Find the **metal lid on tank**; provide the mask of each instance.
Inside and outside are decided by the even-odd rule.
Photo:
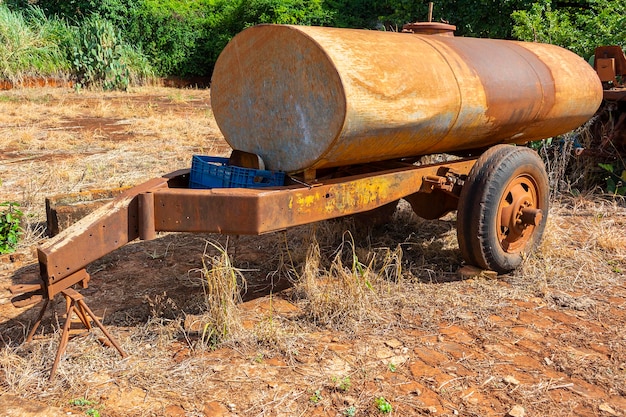
[[[429,1],[428,6],[428,18],[427,22],[416,22],[403,25],[402,32],[425,35],[454,36],[454,31],[456,30],[456,26],[448,24],[448,21],[437,22],[433,22],[433,13],[434,3]]]
[[[454,36],[454,31],[456,30],[456,26],[445,23],[435,22],[416,22],[403,25],[403,29],[402,32],[418,34],[432,35],[449,36]]]

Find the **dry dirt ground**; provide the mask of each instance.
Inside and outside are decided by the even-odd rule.
[[[454,215],[430,223],[419,219],[402,203],[390,223],[373,229],[351,219],[325,222],[263,237],[163,234],[151,242],[134,242],[90,265],[91,285],[80,293],[129,355],[125,360],[98,341],[99,331],[71,340],[53,382],[46,381],[57,347],[64,302],[56,299],[33,343],[22,343],[38,311],[37,306],[17,309],[10,304],[9,285],[33,279],[38,274],[32,248],[43,240],[44,197],[58,193],[131,185],[189,165],[193,153],[224,155],[229,151],[212,118],[208,91],[144,88],[128,93],[97,93],[55,89],[16,90],[0,93],[0,201],[18,201],[26,215],[24,241],[13,262],[4,256],[0,274],[0,416],[68,415],[113,416],[524,416],[626,416],[626,205],[623,200],[602,196],[564,197],[554,202],[542,245],[517,272],[494,279],[488,276],[460,279],[457,271],[462,265],[455,237]],[[243,299],[219,325],[211,327],[210,279],[222,269],[240,284]]]

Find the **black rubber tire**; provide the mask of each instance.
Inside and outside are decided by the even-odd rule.
[[[520,266],[526,253],[530,253],[540,241],[545,227],[549,206],[549,183],[543,162],[536,152],[528,148],[509,145],[498,145],[491,148],[481,155],[471,170],[460,194],[457,219],[457,235],[461,254],[467,263],[502,274],[509,272]],[[534,198],[534,207],[542,211],[542,218],[537,226],[531,226],[520,245],[513,250],[507,250],[504,243],[500,241],[501,232],[497,223],[501,205],[509,186],[515,181],[524,181],[532,185]]]

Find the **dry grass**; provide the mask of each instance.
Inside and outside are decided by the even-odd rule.
[[[221,403],[225,415],[276,416],[309,415],[327,410],[331,415],[344,415],[353,406],[359,415],[379,415],[372,401],[382,395],[394,405],[394,415],[428,415],[435,406],[439,415],[503,415],[515,404],[521,404],[530,415],[566,416],[596,413],[604,402],[617,410],[626,385],[625,287],[626,255],[626,203],[622,200],[589,195],[554,201],[541,247],[515,273],[492,280],[481,278],[460,280],[456,272],[462,264],[456,243],[454,214],[437,221],[421,221],[403,201],[390,224],[368,230],[349,218],[319,223],[261,237],[236,237],[164,235],[155,241],[129,245],[93,266],[94,288],[87,301],[106,305],[105,321],[131,357],[121,360],[113,349],[102,349],[95,334],[71,341],[54,384],[45,380],[59,339],[57,319],[45,321],[49,333],[28,345],[21,345],[30,316],[2,324],[3,347],[0,353],[0,391],[63,408],[74,398],[87,398],[97,403],[103,416],[166,415],[166,406],[179,405],[187,415],[206,415],[209,401]],[[0,161],[0,199],[18,199],[31,215],[32,242],[39,240],[36,223],[42,216],[42,197],[53,193],[132,184],[188,164],[192,152],[219,153],[223,149],[209,111],[195,100],[207,100],[207,92],[160,89],[106,95],[84,92],[80,100],[53,90],[45,101],[33,91],[3,93],[13,101],[0,101],[1,118],[13,111],[18,122],[0,128],[0,144],[21,162]],[[125,121],[114,127],[133,140],[121,140],[109,128],[53,130],[79,114]],[[132,304],[133,294],[120,294],[129,280],[143,283],[144,302]],[[184,320],[191,316],[201,321],[200,330],[189,329]],[[149,93],[152,98],[142,103],[136,98]],[[33,110],[47,117],[34,118]],[[25,174],[13,175],[16,166]]]
[[[216,352],[203,350],[208,333],[195,337],[183,328],[185,306],[178,305],[166,313],[170,300],[151,300],[152,316],[145,324],[116,331],[131,358],[121,361],[112,350],[98,347],[94,337],[74,339],[61,365],[57,382],[48,385],[45,377],[59,336],[41,339],[28,346],[3,348],[0,364],[3,374],[1,391],[30,396],[53,405],[67,404],[71,399],[87,397],[108,404],[108,415],[161,415],[166,405],[174,403],[200,414],[207,398],[216,398],[224,404],[236,403],[239,411],[249,415],[262,415],[270,409],[283,416],[310,412],[318,406],[341,411],[352,405],[361,410],[371,409],[373,397],[383,395],[410,415],[426,409],[421,398],[397,393],[390,385],[397,378],[410,380],[414,376],[409,365],[419,349],[436,350],[457,338],[445,330],[460,326],[478,346],[514,346],[518,337],[513,328],[493,322],[493,316],[512,319],[527,310],[516,303],[529,303],[599,318],[607,315],[611,305],[602,300],[606,289],[623,284],[623,274],[614,271],[626,267],[626,251],[620,238],[626,209],[618,204],[590,200],[558,203],[553,207],[545,239],[536,255],[528,259],[521,270],[498,281],[483,280],[451,281],[447,263],[425,260],[430,252],[449,245],[447,234],[436,236],[412,215],[397,214],[409,223],[394,224],[356,240],[338,231],[352,228],[351,221],[321,223],[289,231],[287,248],[281,235],[264,236],[260,244],[279,249],[265,263],[263,274],[276,273],[290,257],[300,277],[288,293],[300,312],[290,316],[273,309],[261,314],[253,327],[241,330],[238,318],[240,307],[234,303],[240,294],[233,291],[238,273],[248,276],[252,273],[234,268],[253,238],[243,238],[230,248],[230,258],[224,250],[212,247],[204,254],[207,302],[203,315],[216,331],[228,336],[223,344],[209,344]],[[501,362],[468,353],[466,358],[442,367],[444,373],[463,368],[466,376],[447,379],[418,379],[422,390],[431,390],[465,415],[485,415],[474,402],[459,400],[471,390],[485,397],[499,391],[499,402],[523,404],[529,410],[539,410],[546,415],[566,415],[564,406],[581,407],[579,398],[555,401],[549,394],[568,390],[572,380],[535,377],[516,388],[505,382]],[[544,353],[565,376],[603,387],[615,395],[623,395],[624,374],[616,371],[626,360],[625,339],[613,339],[611,357],[578,355],[562,348],[567,345],[582,351],[594,339],[608,343],[609,338],[599,338],[594,329],[578,328],[549,336],[551,346]],[[394,249],[370,244],[400,231],[405,228],[405,243]],[[623,321],[602,319],[607,331],[623,335]],[[400,248],[417,248],[422,253],[408,258]],[[348,357],[326,349],[329,344],[349,351]],[[352,388],[339,390],[337,381],[348,378]],[[592,221],[567,222],[575,208],[576,215]],[[391,350],[385,343],[399,339],[403,347]],[[317,404],[310,399],[319,389],[321,398]],[[265,364],[269,360],[283,363],[276,368]],[[392,374],[384,373],[391,364],[398,369]],[[177,359],[181,349],[192,352]],[[141,393],[144,403],[135,397]]]
[[[191,154],[222,154],[225,150],[208,104],[208,91],[195,90],[175,91],[157,88],[138,88],[129,93],[108,93],[104,95],[93,92],[73,93],[66,89],[8,90],[0,94],[0,147],[8,157],[0,161],[0,201],[16,201],[22,206],[29,221],[26,234],[33,237],[24,241],[26,246],[33,244],[41,234],[38,224],[45,219],[42,201],[45,196],[94,188],[112,188],[136,184],[147,179],[190,165]],[[178,106],[185,107],[182,113]]]
[[[218,251],[218,256],[209,256],[205,250],[202,261],[203,265],[201,272],[206,304],[206,310],[201,339],[202,345],[215,346],[234,337],[241,332],[242,327],[240,313],[237,306],[241,301],[241,291],[245,292],[246,280],[243,272],[233,266],[227,250],[218,244],[207,242],[207,246],[211,246]]]
[[[626,240],[624,236],[625,225],[624,214],[624,200],[587,197],[567,198],[554,204],[550,214],[552,219],[548,224],[540,249],[535,256],[525,263],[518,275],[538,277],[546,286],[564,291],[593,291],[607,284],[607,280],[612,284],[618,284],[624,278],[619,276],[626,264]]]

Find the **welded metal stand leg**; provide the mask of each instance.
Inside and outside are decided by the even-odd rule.
[[[49,379],[51,382],[54,378],[60,359],[62,355],[65,351],[69,340],[69,328],[71,324],[71,315],[74,309],[74,300],[69,300],[66,294],[66,301],[68,302],[66,310],[66,318],[61,336],[61,340],[57,352],[56,357],[51,369]]]
[[[91,318],[96,324],[111,343],[117,350],[124,359],[127,355],[121,348],[117,342],[113,337],[106,329],[89,308],[82,299],[77,301],[80,308],[84,310]]]
[[[64,295],[67,304],[66,311],[66,317],[56,357],[51,370],[49,380],[53,381],[61,356],[66,350],[69,339],[70,328],[72,315],[75,313],[85,327],[89,330],[92,328],[90,318],[98,326],[110,342],[117,350],[124,359],[127,355],[121,348],[117,342],[113,337],[106,329],[85,303],[82,295],[72,289],[67,289],[60,292]]]
[[[37,320],[34,322],[33,326],[28,335],[25,341],[27,343],[31,341],[36,331],[40,325],[42,321],[44,315],[47,309],[50,300],[46,298],[38,316]]]

